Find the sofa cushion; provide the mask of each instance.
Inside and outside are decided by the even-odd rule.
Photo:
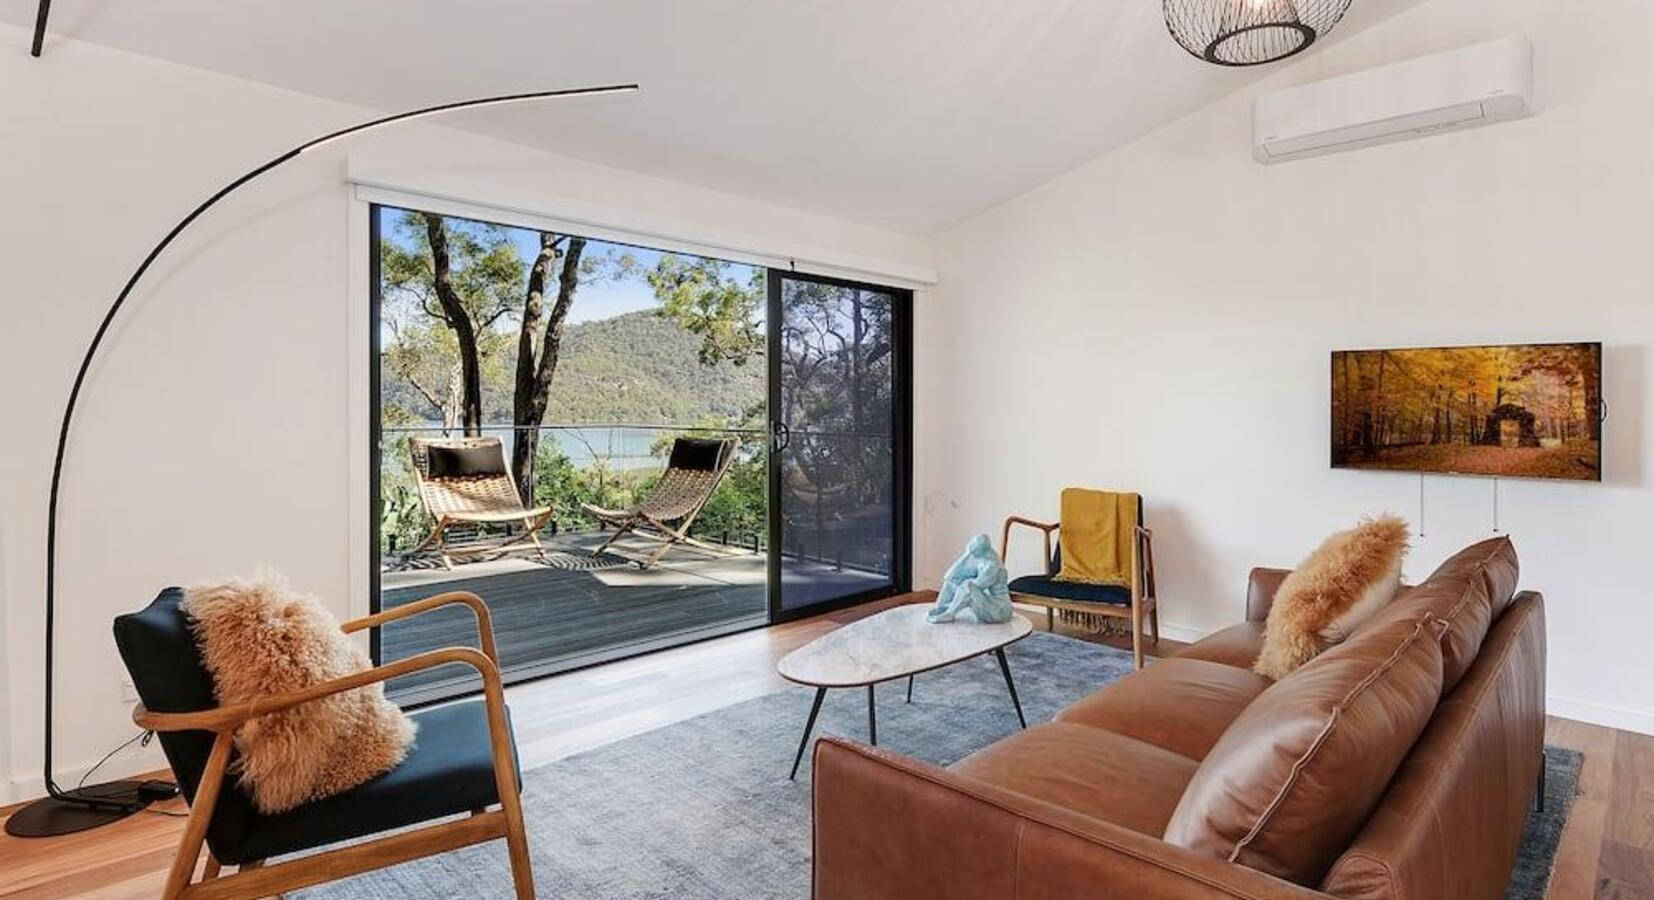
[[[1056,716],[1057,721],[1107,729],[1197,760],[1204,758],[1231,722],[1273,682],[1244,668],[1206,660],[1171,657],[1131,674],[1068,707]]]
[[[1317,884],[1375,807],[1392,776],[1432,716],[1441,693],[1442,665],[1437,621],[1427,618],[1365,629],[1274,684],[1241,713],[1206,756],[1181,799],[1163,834],[1166,841],[1302,884]]]
[[[1430,580],[1447,577],[1480,579],[1487,590],[1492,619],[1497,619],[1511,602],[1519,577],[1519,564],[1514,547],[1507,535],[1482,541],[1460,551],[1442,563],[1430,576]]]
[[[1263,644],[1264,621],[1247,621],[1216,632],[1177,652],[1173,658],[1205,660],[1250,670],[1254,663]]]
[[[1501,537],[1481,542],[1462,550],[1443,563],[1421,584],[1405,592],[1362,627],[1380,627],[1396,621],[1412,621],[1423,615],[1434,616],[1447,624],[1441,636],[1443,656],[1443,693],[1452,690],[1475,661],[1492,623],[1509,604],[1518,570],[1514,549],[1507,537]]]
[[[1072,723],[1055,722],[1030,728],[969,755],[950,767],[954,772],[1148,835],[1160,835],[1198,765],[1194,760],[1128,736]]]

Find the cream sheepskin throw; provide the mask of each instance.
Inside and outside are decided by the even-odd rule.
[[[274,576],[262,575],[255,579],[189,588],[184,605],[220,705],[232,705],[279,693],[295,691],[369,668],[369,659],[340,629],[339,623],[315,598],[296,592]],[[416,726],[384,696],[382,683],[333,695],[251,720],[236,732],[234,773],[260,813],[277,814],[348,790],[394,768],[404,759]]]
[[[1402,561],[1408,549],[1408,527],[1405,521],[1392,515],[1364,519],[1357,527],[1331,536],[1283,580],[1275,596],[1266,621],[1264,643],[1253,670],[1272,679],[1282,678],[1332,645],[1342,641],[1395,596],[1399,588]]]

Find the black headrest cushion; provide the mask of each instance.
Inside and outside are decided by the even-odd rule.
[[[454,478],[505,475],[506,470],[502,447],[496,443],[485,446],[473,447],[458,447],[430,446],[427,450],[427,476],[433,478]]]
[[[716,471],[722,463],[726,444],[723,440],[678,437],[674,442],[668,463],[668,468],[702,471]]]

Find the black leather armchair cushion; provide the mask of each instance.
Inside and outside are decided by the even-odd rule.
[[[495,804],[499,801],[495,785],[485,705],[480,698],[438,706],[411,714],[419,729],[415,743],[403,763],[391,771],[348,792],[275,816],[256,815],[242,843],[218,858],[225,863],[272,857],[419,823]],[[513,766],[518,767],[513,742]]]
[[[479,698],[424,710],[412,715],[420,730],[406,760],[397,768],[350,791],[276,816],[261,815],[229,775],[206,835],[209,846],[221,863],[231,865],[363,836],[497,803],[485,706]],[[211,679],[202,663],[186,614],[178,607],[185,595],[180,588],[167,588],[144,610],[118,617],[114,624],[115,641],[144,706],[156,712],[192,712],[216,707]],[[193,801],[212,746],[211,732],[176,732],[159,735],[162,748],[186,798]],[[513,766],[519,767],[513,741]]]

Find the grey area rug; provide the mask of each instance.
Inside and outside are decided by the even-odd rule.
[[[808,898],[810,893],[810,765],[808,753],[795,783],[786,780],[814,691],[800,686],[760,697],[525,772],[524,800],[538,896],[574,900],[664,898]],[[904,681],[877,687],[880,745],[936,764],[948,764],[1017,730],[1018,724],[1002,677],[992,657],[982,657],[918,677],[912,705],[904,702]],[[364,900],[368,898],[509,897],[512,891],[503,843],[496,841],[290,895],[315,900]],[[1061,708],[1132,670],[1129,653],[1038,631],[1006,652],[1029,723],[1049,721]],[[1577,783],[1578,755],[1552,749],[1547,811],[1528,825],[1513,898],[1543,897],[1567,805]],[[815,732],[866,740],[865,690],[830,690]]]

